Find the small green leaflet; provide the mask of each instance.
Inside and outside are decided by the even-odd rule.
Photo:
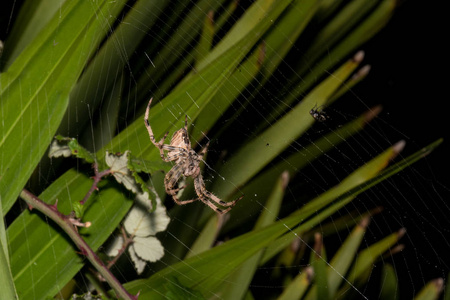
[[[83,160],[88,163],[95,163],[96,159],[95,155],[80,145],[79,145],[78,141],[74,138],[63,137],[58,134],[53,142],[50,147],[49,154],[48,154],[50,158],[55,157],[61,157],[61,156],[65,157],[74,156]]]

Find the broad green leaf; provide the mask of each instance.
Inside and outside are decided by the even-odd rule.
[[[213,243],[216,239],[219,232],[218,231],[222,228],[221,223],[225,222],[224,221],[224,217],[220,217],[216,214],[214,214],[205,225],[193,244],[190,248],[188,253],[186,254],[185,258],[189,258],[193,256],[197,255],[211,248]]]
[[[252,52],[251,56],[242,63],[237,70],[236,69],[209,103],[205,106],[195,120],[195,125],[192,130],[191,134],[192,140],[198,140],[204,137],[207,133],[207,129],[211,128],[215,122],[219,119],[232,104],[237,97],[255,77],[261,68],[261,56],[264,56],[262,45]]]
[[[170,278],[170,283],[169,281],[166,285],[167,293],[163,296],[167,299],[176,300],[182,300],[194,298],[199,300],[203,300],[205,299],[202,294],[195,290],[181,285],[179,281],[175,278]]]
[[[136,50],[139,44],[149,34],[146,30],[150,29],[163,12],[169,1],[160,1],[138,0],[133,5],[118,25],[99,50],[82,75],[79,81],[71,92],[69,107],[59,129],[62,132],[66,135],[75,136],[81,136],[80,140],[88,149],[92,149],[91,145],[86,144],[92,141],[91,128],[85,128],[91,118],[92,111],[96,109],[100,104],[104,106],[109,102],[110,94],[99,92],[112,90],[122,84],[118,82],[122,79],[124,67],[126,69],[130,57]],[[102,131],[101,136],[104,140],[101,144],[108,143],[113,136]],[[120,97],[113,100],[112,107],[108,106],[109,109],[119,106]],[[76,126],[70,121],[77,119]],[[99,143],[97,137],[93,143]],[[108,66],[107,72],[104,66]],[[95,77],[95,83],[91,82]]]
[[[188,11],[184,10],[186,14],[181,20],[181,24],[178,25],[175,33],[169,36],[163,48],[155,54],[155,56],[151,58],[151,62],[147,69],[144,72],[147,76],[142,76],[137,83],[137,89],[141,94],[137,96],[142,99],[142,93],[148,93],[149,85],[149,81],[156,84],[165,73],[160,70],[169,67],[170,67],[174,64],[178,57],[181,57],[186,48],[190,47],[192,45],[193,41],[201,30],[204,18],[211,10],[216,11],[221,6],[224,1],[222,0],[200,0]]]
[[[124,1],[111,2],[105,1],[99,1],[94,4],[84,1],[68,1],[61,7],[60,14],[52,19],[39,34],[36,38],[17,58],[7,71],[0,74],[0,98],[2,105],[2,121],[0,145],[1,158],[0,163],[0,196],[2,203],[3,215],[9,210],[47,148],[61,120],[67,106],[69,93],[78,78],[88,59],[100,42],[108,27],[107,25],[111,20],[110,16],[116,15],[124,5]]]
[[[66,0],[30,0],[24,2],[6,42],[7,46],[2,54],[2,61],[6,61],[6,68],[12,63],[13,63],[16,57],[24,50],[26,46],[32,42],[44,27],[61,8],[65,1]]]

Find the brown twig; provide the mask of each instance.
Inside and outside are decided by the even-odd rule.
[[[78,219],[75,218],[71,215],[65,215],[58,211],[57,206],[57,202],[53,205],[47,204],[27,190],[23,189],[20,195],[23,200],[25,200],[30,208],[34,208],[41,212],[58,224],[69,236],[76,245],[82,254],[85,255],[90,262],[116,292],[119,298],[133,300],[137,300],[139,294],[137,295],[131,295],[122,285],[90,247],[78,233],[77,226],[89,227],[90,223],[89,222],[83,223]]]
[[[111,170],[109,169],[104,170],[100,172],[98,170],[98,165],[99,164],[95,163],[93,165],[95,175],[92,178],[94,181],[91,187],[85,196],[80,202],[81,205],[85,205],[83,204],[88,200],[92,193],[96,190],[98,190],[98,188],[97,186],[103,177],[111,174]]]
[[[122,246],[118,253],[112,260],[108,262],[107,267],[109,269],[114,265],[121,256],[126,250],[129,245],[133,243],[133,237],[128,237],[128,235],[126,233],[124,228],[122,226],[121,230],[122,232],[122,236],[124,241]]]

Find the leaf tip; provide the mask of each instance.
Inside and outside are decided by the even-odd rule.
[[[401,140],[399,141],[393,145],[393,148],[392,146],[394,152],[393,157],[397,156],[404,148],[406,144],[406,141],[405,140]]]
[[[363,228],[364,229],[366,229],[368,226],[370,222],[370,216],[365,216],[367,217],[362,218],[360,222],[359,221],[359,226]]]
[[[398,239],[402,238],[406,233],[406,227],[405,229],[404,227],[400,229],[397,233]]]
[[[382,110],[382,106],[380,105],[378,105],[370,109],[366,112],[365,111],[364,117],[364,121],[366,124],[373,120],[376,116],[377,117]]]
[[[289,177],[289,173],[286,169],[281,175],[281,180],[282,188],[285,189],[286,189],[287,186],[289,182],[290,176]]]
[[[441,292],[442,291],[444,286],[444,282],[443,278],[438,278],[436,279],[435,279],[431,281],[432,283],[438,291],[439,292]]]
[[[361,50],[359,51],[353,56],[352,61],[358,64],[364,59],[365,53],[365,52]]]

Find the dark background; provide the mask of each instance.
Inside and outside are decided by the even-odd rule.
[[[403,138],[406,142],[406,147],[402,155],[407,156],[439,138],[444,138],[444,142],[430,155],[413,166],[411,170],[405,170],[389,181],[388,186],[392,185],[397,192],[389,187],[389,194],[380,198],[385,209],[381,217],[374,217],[373,224],[386,234],[402,227],[407,228],[407,234],[400,242],[405,245],[405,249],[391,261],[394,265],[399,276],[401,299],[411,299],[427,281],[440,277],[446,278],[450,270],[450,223],[449,218],[450,182],[448,172],[450,166],[449,149],[449,120],[447,107],[449,98],[447,91],[448,82],[449,50],[448,42],[450,23],[442,2],[432,1],[404,1],[398,8],[396,13],[388,25],[374,38],[362,47],[366,54],[365,62],[371,64],[372,68],[369,76],[353,90],[355,94],[369,106],[381,103],[384,108],[380,118],[390,126],[383,126],[382,131],[390,141],[395,142]]]
[[[373,218],[379,228],[387,234],[404,226],[409,231],[402,241],[407,248],[393,260],[401,282],[402,298],[409,298],[430,280],[439,277],[446,277],[450,269],[450,233],[449,208],[450,184],[448,172],[450,165],[449,150],[448,111],[445,106],[449,98],[446,92],[448,87],[448,56],[449,20],[444,7],[445,2],[409,0],[400,4],[395,15],[388,25],[362,48],[366,53],[365,62],[372,65],[371,73],[365,80],[353,89],[353,93],[368,106],[382,104],[384,108],[380,118],[386,126],[381,129],[387,140],[395,142],[403,138],[407,143],[403,156],[407,156],[439,138],[444,137],[444,143],[427,158],[414,165],[412,170],[400,174],[401,179],[393,178],[390,184],[394,186],[398,193],[390,191],[382,204],[385,208],[384,219]],[[0,39],[3,40],[11,26],[11,12],[16,13],[22,1],[9,1],[10,8],[6,2],[2,2],[0,13]],[[408,205],[402,205],[402,201],[408,201]],[[374,235],[374,239],[381,238]]]

